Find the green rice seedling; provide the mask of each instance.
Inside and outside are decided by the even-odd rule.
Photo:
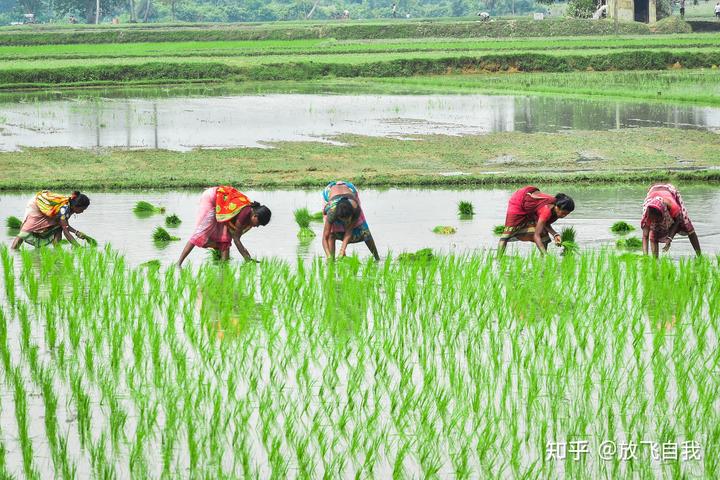
[[[20,219],[14,216],[11,216],[7,218],[6,223],[7,228],[13,230],[18,230],[21,228],[22,222]]]
[[[635,227],[631,225],[624,221],[619,221],[614,223],[611,227],[611,232],[623,235],[635,230]]]
[[[501,236],[504,232],[505,230],[505,226],[503,225],[498,225],[493,228],[493,234],[497,236]]]
[[[433,250],[430,248],[424,248],[412,253],[407,252],[403,253],[398,256],[398,262],[421,261],[425,262],[433,260],[434,256]]]
[[[165,219],[165,223],[167,227],[172,228],[178,227],[182,222],[182,221],[177,215],[173,214],[168,216]]]
[[[170,235],[163,227],[157,226],[153,232],[152,237],[155,242],[165,242],[181,240],[179,239],[181,238]]]
[[[296,222],[300,228],[299,232],[297,234],[299,238],[306,238],[304,239],[315,237],[316,234],[309,228],[310,222],[312,221],[312,217],[309,212],[307,208],[301,208],[294,211],[294,217]]]
[[[324,220],[324,216],[323,211],[319,211],[312,214],[311,215],[311,221],[320,222],[321,222]]]
[[[474,216],[474,208],[472,203],[467,201],[460,201],[458,204],[458,213],[461,218],[465,217],[465,218]]]
[[[142,268],[148,268],[155,269],[160,268],[161,264],[160,260],[156,259],[154,259],[145,262],[139,265]]]
[[[560,231],[561,243],[560,245],[563,249],[562,255],[570,255],[575,253],[579,250],[579,246],[577,244],[575,240],[576,236],[576,230],[572,227],[565,227]]]
[[[616,247],[620,249],[631,250],[638,250],[642,248],[642,240],[638,237],[630,237],[626,238],[621,238],[616,241]]]
[[[97,246],[98,244],[97,240],[84,233],[83,234],[83,238],[81,238],[91,246]]]
[[[455,234],[457,232],[456,228],[455,228],[451,226],[435,226],[432,231],[437,234],[447,235],[451,234]]]
[[[158,207],[148,202],[144,201],[138,201],[134,207],[133,212],[139,216],[149,216],[157,213],[164,214],[165,212],[165,207]]]

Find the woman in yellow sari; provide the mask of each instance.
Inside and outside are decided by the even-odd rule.
[[[73,234],[81,239],[86,239],[85,235],[69,225],[68,220],[74,214],[80,214],[89,206],[90,201],[87,196],[76,191],[69,196],[57,194],[44,190],[36,194],[26,205],[25,218],[20,228],[20,232],[14,240],[11,249],[18,249],[23,242],[37,247],[59,242],[62,235],[74,246],[79,245]]]

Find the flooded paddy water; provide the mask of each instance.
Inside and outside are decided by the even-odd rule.
[[[692,128],[714,130],[720,129],[720,108],[681,106],[656,103],[636,103],[529,96],[449,95],[341,95],[267,94],[257,95],[145,99],[139,98],[74,98],[43,100],[28,98],[0,104],[0,151],[11,151],[26,147],[63,147],[86,148],[109,147],[185,151],[198,148],[263,147],[269,142],[286,141],[323,141],[342,134],[395,137],[436,134],[461,135],[501,132],[551,132],[571,130],[607,130],[619,128],[648,127]]]
[[[312,213],[322,209],[320,190],[246,190],[247,195],[273,209],[272,223],[247,234],[242,241],[263,264],[241,264],[235,251],[231,265],[217,268],[199,248],[188,257],[194,268],[171,269],[194,226],[200,190],[89,192],[91,207],[70,223],[100,241],[100,249],[7,250],[11,237],[6,235],[0,250],[0,477],[35,478],[542,478],[718,477],[720,448],[716,443],[720,301],[716,252],[720,251],[720,186],[678,184],[707,258],[700,262],[676,260],[695,256],[686,238],[673,241],[669,262],[606,254],[618,238],[609,229],[621,219],[638,228],[647,185],[539,185],[545,191],[573,196],[577,209],[555,227],[574,226],[583,255],[566,259],[523,255],[534,250],[531,244],[510,245],[517,254],[495,260],[493,227],[502,223],[513,187],[366,189],[359,183],[362,204],[382,257],[427,248],[446,255],[425,268],[419,261],[321,263],[321,223],[310,224],[317,237],[301,243],[292,210],[306,206]],[[178,99],[59,100],[0,106],[0,149],[11,150],[25,146],[160,148],[183,151],[197,147],[258,146],[276,140],[316,140],[344,133],[397,136],[438,133],[458,135],[500,131],[546,131],[625,128],[648,125],[720,129],[718,109],[520,97],[454,96],[261,96]],[[600,441],[678,443],[698,442],[702,457],[657,462],[647,450],[638,450],[639,461],[597,457]],[[549,462],[546,447],[551,442],[588,441],[589,454],[581,461]],[[33,192],[0,193],[2,217],[21,216]],[[164,214],[138,218],[132,207],[143,199],[182,219],[179,228],[165,228]],[[159,245],[150,238],[157,225],[182,240]],[[461,199],[474,204],[474,218],[460,221],[456,206]],[[438,224],[456,227],[453,236],[432,233]],[[134,268],[150,260],[159,260],[162,268]],[[368,259],[364,244],[348,249]]]
[[[462,189],[365,189],[359,185],[364,210],[381,254],[408,252],[429,247],[439,252],[460,254],[496,247],[497,238],[492,231],[493,227],[503,223],[508,200],[514,189],[509,187]],[[91,208],[71,220],[73,226],[97,239],[102,244],[110,244],[135,265],[155,259],[167,264],[175,261],[194,228],[196,212],[201,191],[102,192],[86,192],[91,198]],[[583,249],[613,246],[618,236],[610,233],[610,225],[623,219],[637,228],[630,236],[641,236],[639,225],[642,204],[647,190],[647,185],[622,185],[582,186],[542,186],[546,192],[565,192],[576,200],[576,211],[555,224],[556,230],[564,226],[573,226],[577,231],[577,241]],[[298,227],[293,220],[293,210],[306,207],[312,212],[320,211],[323,205],[319,190],[247,190],[249,197],[267,205],[274,212],[269,226],[254,229],[243,237],[243,242],[255,257],[277,257],[292,261],[324,254],[321,243],[322,223],[310,224],[317,236],[308,242],[297,239]],[[704,185],[679,185],[687,209],[700,237],[701,246],[706,253],[714,254],[720,250],[720,187]],[[133,213],[133,207],[140,199],[166,208],[166,215],[177,214],[183,222],[178,228],[165,227],[164,216],[159,214],[143,218]],[[21,217],[32,192],[0,194],[0,207],[4,214]],[[182,240],[158,245],[150,238],[156,226],[162,226]],[[670,255],[676,257],[692,255],[692,249],[686,237],[679,237],[673,244]],[[471,219],[458,219],[457,204],[461,199],[474,204],[476,215]],[[435,234],[431,230],[440,224],[456,227],[457,233],[450,235]],[[202,249],[196,249],[188,259],[193,263],[205,261],[207,256]],[[364,244],[350,246],[348,251],[364,257],[369,254]],[[531,244],[511,244],[511,248],[523,252],[532,250]],[[240,258],[233,246],[233,256]]]

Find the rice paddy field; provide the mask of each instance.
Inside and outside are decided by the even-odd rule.
[[[621,24],[616,36],[611,22],[522,20],[307,23],[228,26],[190,25],[0,28],[0,184],[5,238],[0,247],[0,479],[249,478],[428,478],[720,478],[720,241],[718,167],[720,37],[673,19],[657,25]],[[258,262],[220,261],[216,252],[193,251],[184,269],[173,265],[194,227],[199,188],[230,183],[273,210],[273,222],[242,239]],[[577,209],[556,225],[564,244],[541,257],[530,244],[512,245],[503,257],[495,249],[509,196],[525,181],[575,197]],[[28,199],[40,188],[83,190],[92,200],[88,211],[70,222],[91,237],[82,247],[8,248]],[[336,177],[356,182],[382,259],[374,262],[363,243],[349,247],[350,257],[329,261],[322,258],[319,186]],[[639,218],[648,183],[671,180],[679,186],[705,253],[696,259],[687,240],[674,241],[671,252],[656,259],[640,255]],[[422,188],[421,185],[467,185],[461,189]]]
[[[497,260],[493,253],[362,262],[352,257],[330,265],[319,259],[294,265],[271,259],[255,264],[217,266],[210,261],[196,269],[133,267],[109,248],[24,250],[16,256],[2,246],[3,289],[0,310],[0,399],[0,474],[20,478],[161,478],[485,478],[630,477],[715,478],[718,474],[718,391],[719,265],[716,257],[676,262],[596,251],[568,257],[507,256]],[[567,456],[558,456],[557,445],[567,445]]]

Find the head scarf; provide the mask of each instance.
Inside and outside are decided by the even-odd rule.
[[[72,197],[53,193],[47,190],[44,190],[37,193],[36,196],[35,201],[40,212],[47,217],[56,217],[60,212],[61,208],[69,204]]]
[[[234,188],[229,186],[218,186],[216,193],[215,217],[218,222],[226,222],[230,220],[240,213],[241,210],[251,204],[250,199],[245,195]]]

